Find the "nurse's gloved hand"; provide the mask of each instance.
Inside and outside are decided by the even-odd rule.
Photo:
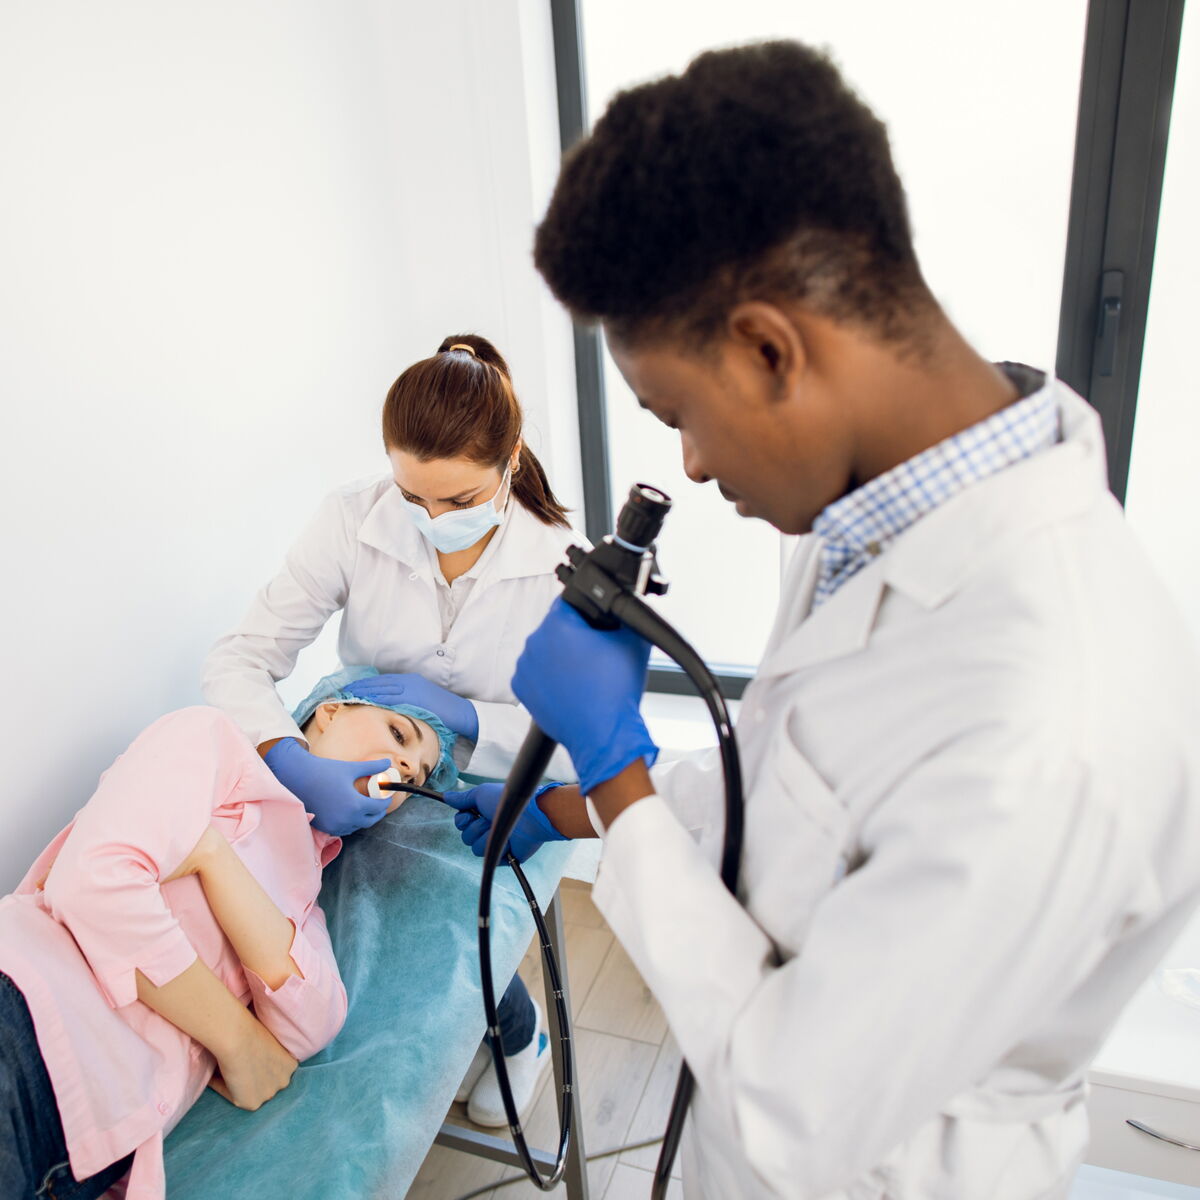
[[[483,856],[504,785],[499,783],[486,783],[461,791],[444,793],[445,802],[459,810],[454,819],[463,841],[479,857]],[[551,782],[538,788],[522,813],[510,837],[508,847],[519,862],[524,862],[547,841],[568,840],[553,825],[539,807],[538,798],[548,790],[563,785]]]
[[[511,688],[542,731],[567,748],[577,771],[584,796],[641,757],[650,767],[659,754],[638,711],[647,676],[650,644],[626,626],[614,631],[595,630],[561,597],[555,600],[543,622],[530,636],[519,659]]]
[[[388,706],[407,704],[425,709],[437,716],[452,731],[473,741],[477,740],[479,729],[478,714],[472,702],[414,673],[393,673],[366,677],[346,686],[345,692],[379,705]]]
[[[337,836],[344,836],[374,824],[384,816],[391,799],[390,795],[377,799],[363,795],[355,787],[356,781],[386,770],[393,765],[387,758],[368,762],[349,762],[312,755],[296,738],[282,738],[266,753],[264,761],[282,785],[295,795],[314,816],[313,825],[323,832]]]

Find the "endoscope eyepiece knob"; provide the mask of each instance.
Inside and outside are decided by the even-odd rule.
[[[651,485],[639,483],[631,487],[628,497],[617,518],[615,533],[615,540],[621,545],[642,550],[650,548],[661,531],[664,520],[672,505],[671,499],[667,494]]]

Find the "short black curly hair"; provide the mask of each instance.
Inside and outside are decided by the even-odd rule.
[[[917,266],[903,188],[893,166],[885,126],[849,87],[827,55],[794,41],[774,41],[703,53],[682,73],[624,91],[614,98],[590,135],[568,154],[534,246],[535,264],[559,300],[580,320],[601,320],[621,341],[676,334],[701,345],[721,328],[732,305],[747,299],[802,302],[832,319],[864,325],[886,340],[906,340],[917,316],[935,305]]]

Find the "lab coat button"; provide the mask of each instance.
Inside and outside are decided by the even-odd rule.
[[[160,1101],[157,1106],[159,1113],[165,1116],[169,1114],[171,1110],[170,1105],[163,1101]]]
[[[445,656],[445,650],[440,647],[437,651],[437,656]]]
[[[416,581],[419,577],[418,573],[414,571],[410,573],[409,577],[408,577],[410,581]]]

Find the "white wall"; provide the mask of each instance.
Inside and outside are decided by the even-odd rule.
[[[195,701],[205,649],[239,614],[323,494],[342,480],[382,470],[377,411],[391,379],[448,333],[471,329],[491,337],[508,357],[529,416],[530,436],[568,505],[580,501],[570,332],[530,266],[531,232],[555,174],[554,88],[548,17],[542,0],[345,0],[333,3],[220,0],[191,6],[133,0],[13,0],[0,13],[0,404],[0,466],[3,660],[0,890],[11,888],[37,851],[87,797],[97,775],[140,728],[161,713]]]

